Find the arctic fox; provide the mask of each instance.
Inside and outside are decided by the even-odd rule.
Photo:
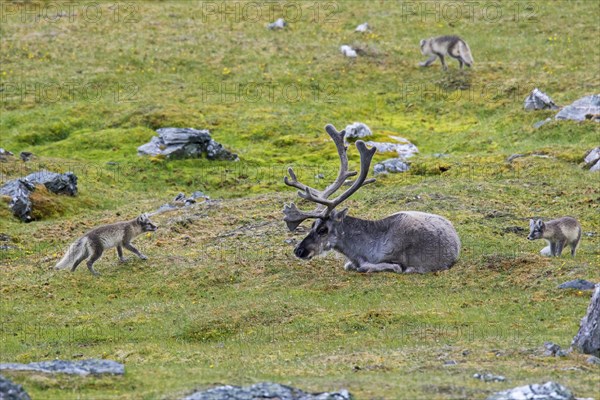
[[[530,235],[526,238],[530,240],[541,239],[545,239],[550,245],[541,250],[541,254],[547,256],[560,256],[564,247],[568,244],[571,248],[571,254],[574,258],[580,241],[582,232],[580,224],[574,218],[568,217],[564,217],[558,219],[549,221],[545,223],[541,220],[530,220]]]
[[[155,231],[157,228],[145,213],[133,220],[106,225],[95,228],[87,233],[72,244],[62,259],[56,264],[55,269],[61,269],[70,268],[73,272],[80,263],[88,257],[87,266],[90,272],[95,275],[99,275],[93,268],[93,264],[100,258],[104,250],[111,248],[116,246],[118,256],[120,261],[126,261],[123,257],[122,247],[124,247],[144,260],[148,258],[138,250],[130,243],[132,239],[144,232]]]
[[[449,56],[458,60],[462,70],[464,63],[469,67],[472,67],[474,61],[469,47],[466,42],[457,36],[439,36],[421,40],[420,43],[420,48],[423,55],[429,55],[430,57],[427,61],[419,63],[420,66],[425,67],[430,65],[439,57],[441,61],[443,69],[447,71],[447,66],[445,62],[444,56]]]

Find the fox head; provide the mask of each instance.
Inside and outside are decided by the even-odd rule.
[[[535,220],[531,219],[530,222],[530,232],[527,238],[529,240],[533,240],[542,238],[545,229],[545,225],[543,221],[540,219]]]
[[[139,216],[136,220],[137,223],[142,227],[142,231],[145,232],[151,231],[155,231],[157,230],[157,226],[151,221],[146,213],[144,213]]]

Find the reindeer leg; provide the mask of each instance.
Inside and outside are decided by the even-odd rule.
[[[344,270],[349,271],[355,271],[359,268],[351,261],[348,261],[344,266]]]
[[[356,271],[358,272],[365,273],[370,272],[368,273],[379,272],[391,272],[402,273],[403,271],[401,266],[397,264],[387,263],[380,263],[376,264],[368,263],[362,263]]]

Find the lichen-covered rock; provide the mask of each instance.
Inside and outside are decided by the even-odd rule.
[[[525,100],[524,105],[525,110],[536,110],[549,109],[554,110],[559,108],[550,97],[546,94],[541,91],[536,87],[527,97]]]
[[[36,185],[38,184],[42,184],[51,192],[57,194],[63,194],[73,196],[77,195],[78,188],[77,187],[77,176],[71,172],[67,172],[63,174],[52,172],[46,170],[42,170],[26,176],[25,179],[26,179]]]
[[[591,172],[600,171],[600,147],[597,147],[587,152],[584,158],[584,163],[585,161],[586,166]]]
[[[220,144],[213,140],[208,130],[198,130],[191,128],[161,128],[157,130],[158,136],[152,137],[150,142],[138,147],[138,155],[158,156],[162,156],[169,159],[188,158],[198,158],[205,154],[209,160],[228,160],[233,161],[238,160],[237,155],[232,153],[227,150]]]
[[[399,157],[406,158],[410,157],[419,151],[414,144],[410,143],[399,143],[377,142],[369,141],[365,143],[367,146],[376,148],[378,153],[387,153],[391,152],[393,153],[397,153]]]
[[[538,384],[526,385],[495,393],[488,397],[487,400],[575,400],[574,396],[569,389],[555,382],[550,381],[542,385]]]
[[[331,393],[318,393],[312,394],[304,392],[302,390],[287,386],[268,382],[254,384],[248,387],[230,386],[231,385],[217,387],[209,390],[196,392],[184,398],[184,400],[256,400],[260,399],[295,400],[350,400],[353,398],[347,390]]]
[[[347,126],[344,130],[346,132],[344,137],[352,139],[358,139],[373,135],[372,134],[372,130],[365,124],[360,122],[355,122]]]
[[[592,95],[581,98],[569,105],[564,107],[556,114],[555,119],[560,120],[571,120],[580,121],[591,120],[596,122],[600,122],[600,94]]]
[[[585,316],[581,319],[579,331],[574,338],[572,343],[572,347],[580,352],[600,357],[600,284],[597,284],[594,291]]]
[[[32,400],[27,393],[22,387],[22,386],[14,383],[8,379],[1,375],[0,376],[0,400]]]
[[[405,172],[410,169],[409,165],[404,162],[398,158],[392,158],[379,163],[375,164],[374,169],[374,174],[376,175],[389,172],[392,173]]]
[[[45,170],[41,170],[25,177],[12,180],[5,183],[0,189],[0,195],[6,196],[10,197],[9,207],[15,216],[25,222],[31,222],[32,218],[31,214],[33,205],[30,199],[30,195],[35,189],[35,185],[42,184],[51,192],[57,194],[64,194],[74,196],[77,194],[77,178],[73,173],[69,172],[62,174],[52,172]]]
[[[37,362],[33,362],[28,364],[10,363],[0,364],[0,370],[31,371],[46,373],[60,373],[78,375],[84,376],[89,375],[100,375],[104,374],[119,375],[124,375],[124,365],[115,361],[109,360],[90,359],[86,360],[72,361],[57,360]]]

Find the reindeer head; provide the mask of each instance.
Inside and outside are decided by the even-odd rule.
[[[345,183],[346,179],[356,175],[357,171],[348,171],[347,149],[344,143],[345,130],[339,132],[330,124],[324,128],[335,143],[340,159],[340,165],[338,176],[333,183],[328,186],[322,191],[317,190],[299,182],[292,168],[288,168],[289,178],[285,176],[284,181],[286,185],[299,189],[298,196],[319,205],[311,212],[304,212],[298,209],[294,203],[285,206],[283,211],[285,215],[284,220],[291,231],[295,230],[305,219],[311,218],[316,219],[309,234],[295,249],[295,255],[301,258],[309,259],[314,256],[333,248],[338,234],[338,227],[348,211],[334,212],[335,208],[354,193],[361,187],[375,181],[375,179],[366,179],[373,156],[376,152],[376,148],[368,149],[363,141],[357,141],[356,146],[361,156],[361,169],[358,177],[349,188],[334,199],[327,199],[333,194]]]

